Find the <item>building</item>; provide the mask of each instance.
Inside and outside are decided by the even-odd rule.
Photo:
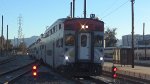
[[[146,46],[150,46],[150,35],[145,35],[144,38],[146,40],[143,40],[143,35],[138,34],[134,35],[134,46],[137,47],[144,47],[146,43]],[[132,45],[132,35],[125,35],[123,36],[122,37],[122,46],[127,46],[131,47]]]

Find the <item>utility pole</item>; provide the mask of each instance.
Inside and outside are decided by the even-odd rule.
[[[86,18],[86,0],[84,0],[84,18]]]
[[[75,0],[73,0],[73,19],[75,16]]]
[[[1,33],[2,31],[1,36],[1,57],[3,54],[3,14],[2,16],[2,29]]]
[[[15,39],[15,35],[14,38],[14,45],[13,43],[14,46],[12,47],[15,47],[16,40]]]
[[[72,1],[70,4],[70,16],[72,19]]]
[[[143,23],[143,42],[145,40],[144,35],[144,31],[145,33],[144,29],[145,31],[145,23]]]
[[[7,36],[6,47],[6,55],[8,55],[8,24],[7,26]]]
[[[16,44],[16,40],[15,39],[16,39],[14,35],[14,42],[13,50],[13,54],[15,54],[17,46],[19,45],[17,44],[18,45],[14,45]]]
[[[145,33],[145,23],[143,23],[143,38],[145,49],[144,47],[145,54],[145,60],[147,56],[146,55],[147,55],[146,52],[146,46]]]
[[[132,9],[131,7],[132,11],[132,68],[134,68],[134,6],[135,0],[131,0],[131,5]]]

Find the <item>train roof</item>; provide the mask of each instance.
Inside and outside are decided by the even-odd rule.
[[[96,18],[92,19],[94,18],[61,18],[55,21],[55,22],[60,21],[64,22],[67,21],[78,20],[82,20],[83,19],[96,21],[100,22],[104,22]]]
[[[100,20],[95,18],[96,19],[90,18],[73,18],[72,19],[68,19],[64,20],[67,21],[78,20],[91,20],[100,22],[104,23],[104,22]]]
[[[88,20],[93,21],[99,22],[103,24],[104,24],[104,22],[96,18],[59,18],[61,19],[57,19],[51,26],[48,26],[50,27],[45,30],[45,33],[49,31],[53,26],[55,26],[56,23],[63,22],[61,23],[67,22],[79,20],[86,20],[90,21]]]

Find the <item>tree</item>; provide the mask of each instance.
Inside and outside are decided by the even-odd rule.
[[[11,44],[11,40],[7,40],[3,37],[0,37],[0,51],[1,55],[9,55],[11,53],[13,45]]]
[[[4,45],[4,49],[7,50],[7,48],[9,52],[12,48],[14,46],[11,44],[11,40],[6,41],[8,40],[6,40]]]
[[[22,54],[25,54],[27,50],[27,47],[25,43],[23,42],[22,41],[19,45],[18,49],[20,50],[17,50],[22,52]]]
[[[118,34],[116,32],[117,28],[112,28],[114,29],[107,28],[107,30],[106,30],[104,35],[105,43],[106,47],[115,47],[118,39],[117,39],[115,35]]]

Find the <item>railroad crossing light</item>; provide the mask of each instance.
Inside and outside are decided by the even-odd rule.
[[[33,77],[37,77],[37,66],[35,64],[32,68],[32,73]]]
[[[35,64],[33,67],[33,70],[36,70],[37,68],[37,66]]]
[[[37,76],[37,72],[33,72],[33,76],[36,77]]]
[[[117,67],[113,66],[112,67],[112,78],[117,78],[117,75],[116,70],[117,72]]]

